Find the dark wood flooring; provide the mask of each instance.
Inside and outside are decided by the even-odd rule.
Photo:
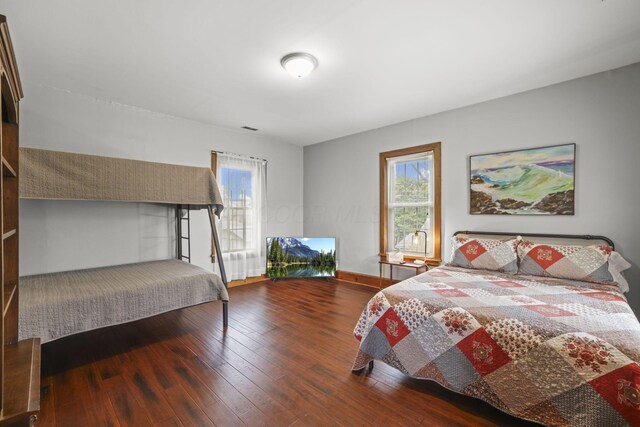
[[[352,373],[351,368],[357,347],[352,331],[360,312],[375,290],[343,282],[301,279],[253,284],[231,289],[230,320],[227,332],[222,331],[221,304],[216,302],[176,311],[140,321],[77,335],[43,345],[42,353],[42,403],[38,426],[180,426],[271,425],[275,426],[332,425],[453,425],[468,426],[523,425],[523,421],[509,416],[478,400],[453,393],[432,382],[411,379],[379,361],[372,372]]]

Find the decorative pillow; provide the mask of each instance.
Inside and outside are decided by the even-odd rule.
[[[626,260],[617,252],[613,251],[610,255],[609,262],[609,272],[611,273],[614,280],[622,290],[624,292],[628,292],[630,288],[628,283],[622,272],[631,267],[632,265]]]
[[[536,243],[526,240],[519,240],[518,248],[519,268],[519,274],[546,276],[591,282],[604,283],[617,283],[624,292],[628,291],[628,285],[621,272],[631,266],[625,260],[608,245],[593,245],[585,246]]]
[[[517,258],[517,239],[506,240],[508,241],[493,239],[477,239],[460,236],[453,236],[452,243],[452,256],[450,265],[474,269],[479,269],[504,272],[509,273],[515,273],[518,271]]]

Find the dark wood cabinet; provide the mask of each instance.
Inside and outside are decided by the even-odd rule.
[[[0,274],[2,286],[2,310],[0,364],[0,425],[33,425],[39,408],[40,378],[40,343],[38,339],[18,340],[19,283],[19,175],[19,102],[23,95],[6,18],[0,14],[0,89],[1,111],[0,146],[2,169],[0,207],[1,214],[0,218],[2,241],[0,249]]]

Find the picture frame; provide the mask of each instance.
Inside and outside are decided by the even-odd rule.
[[[469,155],[469,214],[476,215],[575,215],[575,177],[576,143],[562,144],[473,155]]]

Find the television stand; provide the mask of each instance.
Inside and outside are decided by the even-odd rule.
[[[315,276],[310,277],[275,277],[269,278],[270,281],[275,282],[281,280],[293,280],[297,279],[314,280],[323,280],[327,282],[331,281],[331,279],[335,279],[337,277],[333,276]]]

